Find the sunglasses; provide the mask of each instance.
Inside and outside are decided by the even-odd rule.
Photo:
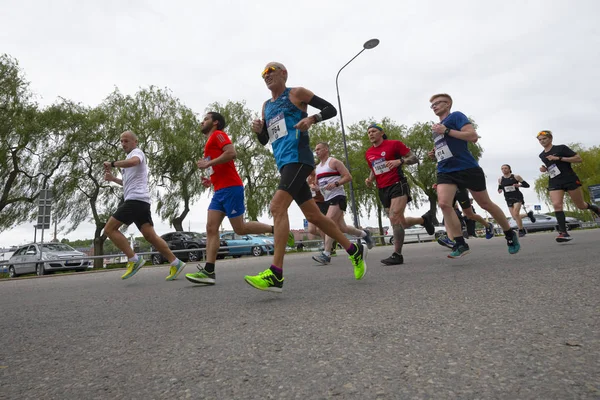
[[[545,136],[552,137],[552,133],[549,131],[542,131],[537,134],[537,137],[541,136]]]
[[[264,69],[261,74],[262,78],[263,78],[268,74],[275,71],[280,68],[274,66],[269,66]]]
[[[433,109],[433,108],[441,103],[447,103],[447,101],[438,101],[436,102],[432,104],[431,104],[430,108]]]

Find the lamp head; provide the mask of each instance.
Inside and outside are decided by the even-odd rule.
[[[364,43],[363,48],[366,49],[372,49],[376,47],[379,43],[380,42],[379,39],[371,39]]]

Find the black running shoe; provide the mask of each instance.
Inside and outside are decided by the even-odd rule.
[[[381,263],[387,265],[398,265],[403,264],[403,255],[397,254],[395,251],[391,256],[386,259],[381,260]]]
[[[558,236],[556,237],[556,241],[560,243],[563,243],[571,241],[573,238],[566,232],[560,232]]]
[[[423,225],[429,235],[434,235],[435,231],[435,228],[433,224],[432,219],[430,212],[429,210],[428,212],[421,216],[424,220]]]
[[[535,223],[536,221],[536,217],[535,219],[533,211],[529,211],[527,214],[527,215],[532,223]]]

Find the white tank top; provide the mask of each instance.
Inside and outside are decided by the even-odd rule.
[[[330,161],[333,157],[329,157],[324,163],[319,163],[316,167],[316,173],[318,185],[323,196],[325,201],[328,201],[335,197],[340,195],[345,196],[345,191],[342,185],[331,190],[326,190],[325,188],[329,183],[333,183],[339,181],[341,177],[340,173],[329,166]]]

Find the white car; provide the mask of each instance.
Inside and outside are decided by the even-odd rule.
[[[9,260],[8,271],[10,277],[15,277],[22,274],[36,273],[41,276],[53,271],[66,270],[86,271],[92,261],[84,259],[87,255],[63,243],[32,243],[21,247],[17,249]]]
[[[430,241],[437,240],[437,238],[447,233],[444,226],[434,226],[435,231],[433,235],[429,235],[426,230],[422,225],[414,225],[414,226],[405,230],[405,234],[404,243],[413,243]],[[394,243],[394,238],[392,235],[389,240],[390,245]],[[391,231],[388,233],[391,234]]]

